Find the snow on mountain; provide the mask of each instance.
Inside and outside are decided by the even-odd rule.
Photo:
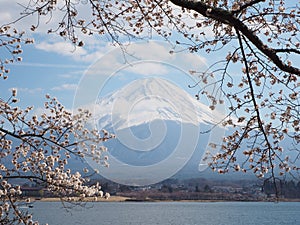
[[[212,110],[207,106],[198,101],[184,90],[167,80],[159,78],[150,78],[146,79],[142,79],[132,82],[119,90],[104,97],[99,99],[95,113],[96,115],[99,127],[113,127],[118,130],[128,127],[136,126],[156,120],[167,120],[176,121],[180,123],[189,123],[197,126],[201,123],[208,124],[214,124],[222,119],[222,114]]]
[[[99,99],[94,111],[95,121],[100,129],[104,128],[115,134],[117,138],[109,141],[104,144],[108,147],[109,160],[110,166],[108,170],[101,170],[101,175],[118,183],[133,185],[145,185],[158,182],[168,178],[172,176],[182,169],[193,156],[194,158],[194,170],[199,172],[200,165],[205,169],[207,164],[200,164],[204,154],[207,149],[207,144],[213,138],[217,138],[220,142],[222,132],[215,132],[216,135],[210,133],[201,135],[201,131],[207,131],[217,122],[223,118],[221,113],[212,110],[207,106],[199,102],[191,96],[184,90],[170,81],[159,78],[147,78],[134,81],[113,93]],[[98,166],[89,160],[90,165],[94,168]]]

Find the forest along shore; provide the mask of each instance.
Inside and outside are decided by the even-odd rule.
[[[79,199],[75,197],[70,201],[87,202],[167,202],[171,201],[178,202],[224,202],[237,201],[268,202],[272,201],[285,202],[300,202],[300,199],[299,199],[277,198],[279,199],[273,198],[259,199],[255,200],[251,199],[247,200],[247,199],[212,199],[183,199],[179,200],[167,199],[162,200],[147,198],[143,199],[139,198],[132,198],[124,196],[112,196],[106,199],[104,198],[99,198],[95,199],[94,197],[89,197],[79,200]],[[47,198],[30,198],[30,202],[32,203],[37,201],[44,202],[59,202],[63,200],[60,198],[53,197],[49,197]]]
[[[276,192],[273,185],[267,182],[261,183],[251,180],[209,180],[197,178],[183,180],[171,179],[155,184],[149,186],[141,187],[127,186],[114,183],[107,180],[98,180],[92,181],[102,183],[103,193],[109,193],[110,198],[93,197],[85,198],[72,197],[73,202],[81,200],[88,201],[114,201],[118,202],[127,201],[272,201],[276,200],[285,201],[299,201],[300,197],[300,182],[288,181],[281,183],[280,189],[278,189],[277,198],[276,197]],[[44,187],[28,187],[24,186],[21,187],[23,199],[30,198],[34,201],[61,201],[61,199],[50,193]]]

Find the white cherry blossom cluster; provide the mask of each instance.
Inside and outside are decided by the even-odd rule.
[[[108,165],[105,153],[107,149],[101,144],[109,139],[115,137],[106,131],[98,131],[94,129],[90,130],[87,125],[91,115],[87,110],[79,110],[78,114],[74,115],[66,110],[57,100],[47,95],[47,101],[45,105],[46,112],[39,116],[32,114],[33,107],[27,107],[24,111],[17,106],[17,90],[13,89],[11,97],[6,101],[0,100],[0,176],[1,180],[0,185],[0,203],[1,215],[0,220],[2,225],[7,221],[17,221],[24,224],[37,224],[30,215],[23,212],[17,206],[23,204],[21,187],[10,181],[17,180],[29,183],[35,183],[47,189],[54,195],[64,200],[71,200],[75,197],[83,198],[88,196],[103,197],[103,193],[99,184],[88,185],[88,179],[81,175],[80,171],[72,171],[68,167],[68,161],[73,157],[78,157],[83,158],[87,154],[94,159],[100,164],[104,166]],[[89,171],[86,168],[83,173],[89,175]]]

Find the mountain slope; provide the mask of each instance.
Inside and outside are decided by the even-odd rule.
[[[144,185],[161,181],[172,176],[182,169],[196,152],[194,163],[197,169],[210,138],[210,134],[200,135],[200,133],[209,130],[215,122],[221,120],[222,114],[212,110],[207,106],[199,102],[182,89],[169,81],[158,78],[149,78],[135,81],[120,89],[114,93],[108,95],[99,100],[96,109],[96,121],[99,128],[104,128],[115,134],[117,138],[106,143],[109,150],[110,158],[110,169],[101,172],[102,176],[120,183],[134,185]],[[96,166],[93,162],[89,162],[92,166]]]

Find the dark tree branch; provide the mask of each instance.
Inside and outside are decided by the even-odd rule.
[[[253,103],[254,110],[256,114],[257,124],[258,122],[258,127],[260,131],[263,135],[263,139],[266,145],[269,157],[269,161],[271,168],[271,176],[273,180],[274,184],[274,187],[276,191],[276,195],[278,194],[275,177],[274,171],[274,167],[271,155],[272,155],[273,149],[268,137],[267,133],[265,131],[264,127],[263,122],[261,118],[259,107],[256,100],[255,93],[250,74],[250,70],[246,59],[246,55],[240,33],[238,30],[236,30],[242,55],[244,63],[246,70],[246,74],[249,85],[250,91],[251,99]]]
[[[220,8],[210,6],[201,1],[189,0],[169,0],[174,4],[178,6],[183,7],[187,9],[193,10],[199,13],[205,17],[210,18],[222,23],[233,27],[242,34],[254,45],[274,63],[278,68],[285,72],[293,74],[300,75],[300,69],[289,65],[285,64],[276,53],[278,52],[274,49],[269,47],[256,35],[241,21],[230,11],[225,10]]]
[[[284,49],[274,49],[275,52],[280,53],[293,53],[300,54],[300,50],[296,49],[288,48]]]

